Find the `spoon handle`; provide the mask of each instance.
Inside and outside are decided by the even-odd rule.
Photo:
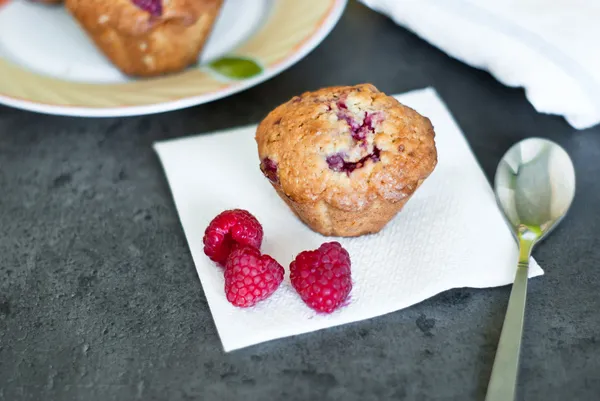
[[[513,401],[515,397],[521,345],[527,289],[529,259],[533,244],[528,241],[521,239],[519,260],[515,279],[512,288],[505,318],[486,395],[485,401]]]

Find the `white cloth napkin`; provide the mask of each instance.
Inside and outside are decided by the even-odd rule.
[[[580,130],[600,123],[600,1],[594,0],[361,0],[366,5],[388,16],[397,23],[407,28],[451,56],[468,64],[488,71],[503,84],[514,87],[523,87],[529,100],[539,112],[564,116],[571,125]]]
[[[517,251],[516,244],[496,205],[493,192],[460,130],[434,90],[426,89],[397,96],[400,101],[430,118],[435,126],[439,165],[397,217],[380,234],[352,239],[338,239],[349,252],[352,262],[353,287],[350,304],[329,315],[319,315],[306,306],[290,285],[288,268],[295,255],[304,250],[317,248],[321,243],[333,240],[312,232],[295,217],[261,174],[254,137],[255,125],[210,135],[203,135],[157,143],[155,147],[163,164],[198,273],[224,348],[228,351],[274,339],[303,333],[386,314],[407,307],[448,289],[460,287],[492,287],[511,283],[516,269]],[[223,272],[204,255],[202,242],[204,230],[212,218],[220,212],[231,208],[243,208],[254,214],[264,227],[265,237],[262,250],[276,259],[286,268],[286,278],[273,296],[249,309],[239,309],[228,303],[225,297]],[[531,276],[544,273],[532,259]]]

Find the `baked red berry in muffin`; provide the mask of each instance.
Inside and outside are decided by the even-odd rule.
[[[212,29],[213,25],[222,5],[222,0],[66,0],[67,8],[100,49],[123,73],[133,76],[155,76],[180,71],[197,61],[199,55]]]
[[[295,97],[273,110],[259,125],[256,134],[261,169],[279,195],[303,222],[315,231],[327,236],[357,236],[380,231],[401,209],[436,166],[437,156],[432,125],[427,118],[368,84],[325,88]]]

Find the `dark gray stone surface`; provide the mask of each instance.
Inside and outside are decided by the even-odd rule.
[[[223,352],[161,168],[150,146],[154,141],[255,122],[277,104],[302,91],[326,85],[371,82],[390,94],[434,85],[457,119],[489,178],[501,156],[516,140],[538,134],[561,143],[574,158],[578,176],[578,193],[570,216],[534,254],[548,274],[531,282],[519,390],[519,400],[591,400],[600,399],[600,249],[597,238],[600,233],[599,197],[600,127],[578,132],[559,118],[535,113],[521,90],[505,88],[486,74],[449,58],[391,22],[353,2],[337,28],[312,54],[285,73],[251,90],[211,104],[160,115],[120,119],[86,119],[46,116],[0,107],[0,400],[173,400],[483,400],[510,289],[452,290],[411,308],[371,320],[259,345],[228,354]]]

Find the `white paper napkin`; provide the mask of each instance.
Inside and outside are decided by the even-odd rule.
[[[561,115],[573,126],[579,129],[590,127],[600,122],[600,26],[600,2],[596,0],[511,0],[361,0],[366,5],[387,15],[400,25],[404,26],[453,57],[475,67],[487,70],[503,84],[514,87],[523,87],[529,100],[539,112]]]
[[[458,127],[434,90],[426,89],[397,96],[400,101],[430,118],[435,126],[439,165],[397,217],[380,234],[352,239],[338,239],[350,252],[352,263],[353,287],[350,304],[330,315],[318,315],[304,304],[289,283],[289,264],[300,251],[317,248],[321,243],[333,240],[312,232],[295,217],[261,174],[254,137],[255,126],[157,143],[155,147],[163,164],[202,285],[225,350],[229,351],[266,341],[378,316],[410,306],[445,290],[460,287],[490,287],[511,283],[516,269],[517,251],[516,245],[496,205],[492,190]],[[272,297],[249,309],[239,309],[228,303],[225,297],[223,272],[204,255],[202,241],[205,228],[213,217],[224,209],[243,208],[254,214],[264,227],[265,237],[262,250],[276,259],[287,269],[285,281]],[[544,273],[533,260],[531,276]]]

